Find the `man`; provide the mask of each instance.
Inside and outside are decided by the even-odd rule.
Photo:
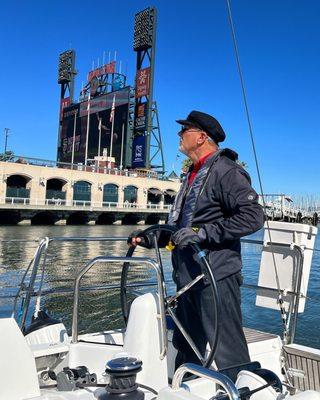
[[[179,290],[201,273],[195,254],[190,245],[196,243],[205,250],[216,281],[221,300],[221,307],[219,317],[219,339],[215,360],[219,370],[251,361],[242,327],[240,288],[242,282],[241,269],[241,253],[240,238],[259,230],[263,225],[263,211],[258,202],[258,194],[252,189],[249,174],[236,162],[238,154],[228,149],[219,149],[218,144],[225,139],[225,134],[220,124],[214,117],[199,111],[192,111],[185,120],[176,121],[183,126],[179,133],[180,139],[180,151],[187,155],[193,162],[177,195],[167,223],[178,226],[179,230],[171,238],[175,245],[172,256],[172,260],[174,271],[173,276]],[[178,298],[177,316],[203,355],[214,329],[211,290],[205,282],[200,282]],[[186,362],[199,363],[199,359],[177,328],[173,339],[174,345],[178,350],[176,361],[176,367]],[[128,244],[152,247],[150,239],[140,231],[135,231],[128,239]],[[159,239],[163,243],[163,236]]]

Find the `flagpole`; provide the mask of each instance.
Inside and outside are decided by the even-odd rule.
[[[115,96],[114,94],[113,100],[111,112],[112,114],[112,118],[111,135],[110,152],[110,158],[112,157],[113,151],[113,142],[114,130],[115,110]],[[111,163],[111,160],[110,161]]]
[[[98,148],[98,164],[97,162],[98,171],[99,173],[99,163],[100,159],[101,145],[101,116],[99,119],[99,133]]]
[[[85,166],[87,166],[88,150],[88,144],[89,134],[90,116],[90,91],[89,93],[87,109],[88,113],[87,114],[87,122],[86,137],[86,141],[85,158]]]
[[[112,157],[113,151],[113,144],[114,128],[114,117],[112,121],[111,133],[111,137],[110,152],[110,157]]]
[[[76,109],[74,115],[74,119],[73,136],[72,153],[72,158],[71,160],[72,168],[73,170],[74,159],[75,143],[76,124],[77,112],[77,111]]]
[[[124,137],[124,122],[122,125],[122,131],[121,144],[121,148],[120,163],[120,170],[124,169],[123,168],[123,153]]]

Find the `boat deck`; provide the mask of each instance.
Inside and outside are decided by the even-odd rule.
[[[268,333],[264,332],[249,328],[244,328],[244,333],[248,344],[253,343],[260,342],[277,338],[277,335],[275,334]]]
[[[292,375],[292,379],[294,386],[302,390],[313,390],[320,391],[320,350],[310,348],[296,344],[284,346],[284,354],[286,358],[287,364],[290,370]]]
[[[293,385],[298,389],[303,391],[306,390],[311,390],[320,391],[320,350],[310,348],[295,344],[293,344],[284,346],[282,355],[285,357],[287,367],[292,380]],[[279,336],[275,334],[268,333],[249,328],[243,328],[248,345],[253,343],[257,344],[265,341],[273,340]]]

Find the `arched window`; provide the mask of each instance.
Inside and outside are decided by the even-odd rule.
[[[177,193],[177,192],[171,189],[168,189],[164,191],[164,205],[172,205],[174,203],[175,197]]]
[[[91,200],[91,184],[85,181],[78,181],[74,183],[73,190],[73,200],[78,201],[83,201],[90,202]]]
[[[12,175],[7,178],[6,198],[8,198],[5,200],[10,202],[10,199],[14,198],[25,199],[29,199],[30,195],[30,190],[31,189],[27,188],[27,184],[30,180],[31,179],[20,175]]]
[[[137,187],[133,186],[126,186],[124,189],[124,202],[134,203],[137,202]]]
[[[64,205],[66,197],[66,193],[63,189],[63,185],[64,186],[66,182],[60,179],[54,178],[47,180],[46,189],[46,198],[49,202],[50,205],[51,201],[54,205],[55,204],[60,201],[62,205],[63,203]]]
[[[147,201],[149,205],[149,203],[154,204],[159,204],[161,200],[162,196],[162,191],[156,188],[150,188],[149,190],[148,188]]]
[[[105,184],[103,188],[103,203],[117,203],[118,201],[118,186],[114,184]]]

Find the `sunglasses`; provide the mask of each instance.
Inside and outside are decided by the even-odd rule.
[[[178,132],[178,136],[182,138],[183,134],[187,131],[201,131],[200,129],[189,127],[184,127]]]

